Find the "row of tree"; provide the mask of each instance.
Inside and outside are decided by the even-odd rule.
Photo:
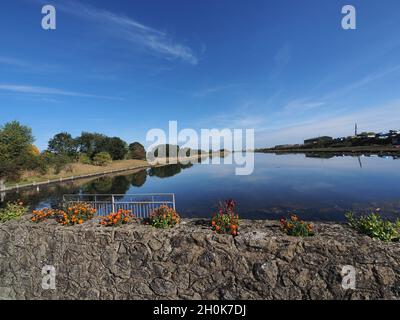
[[[84,132],[78,137],[74,138],[68,132],[63,132],[55,135],[49,142],[48,147],[48,151],[54,154],[68,156],[72,158],[78,159],[81,154],[86,155],[89,159],[93,160],[95,156],[100,153],[107,153],[111,156],[112,160],[122,160],[127,158],[144,160],[146,156],[145,149],[140,143],[136,142],[129,145],[119,137],[109,137],[103,134]]]
[[[43,174],[47,173],[49,168],[53,168],[56,174],[62,170],[70,168],[72,163],[77,162],[81,162],[85,164],[102,165],[106,164],[114,160],[133,159],[146,160],[146,152],[144,147],[140,143],[136,142],[129,145],[124,141],[117,137],[109,137],[104,134],[84,132],[78,137],[74,138],[68,133],[64,132],[57,134],[49,141],[47,150],[41,152],[33,145],[34,139],[31,128],[16,121],[12,121],[0,127],[0,188],[3,187],[6,181],[17,181],[23,172],[29,170],[33,170]]]

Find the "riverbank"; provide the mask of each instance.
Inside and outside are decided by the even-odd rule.
[[[356,146],[352,147],[346,147],[324,148],[303,148],[273,149],[275,148],[258,149],[254,152],[261,153],[321,153],[335,154],[348,155],[358,155],[362,154],[379,155],[400,155],[400,148],[391,146],[390,147],[374,146]]]
[[[18,183],[9,184],[5,183],[5,188],[0,188],[0,191],[10,191],[23,189],[69,181],[84,179],[113,174],[145,169],[149,168],[166,166],[179,163],[178,158],[162,158],[157,159],[157,163],[151,164],[144,160],[126,160],[114,161],[106,166],[97,166],[78,163],[74,163],[70,165],[70,169],[68,171],[64,170],[57,174],[51,174],[39,175],[32,173],[26,173]],[[196,160],[201,161],[205,158],[222,155],[218,152],[215,153],[205,154],[198,157],[187,157],[180,160],[185,161],[192,161]]]
[[[49,184],[93,177],[109,174],[134,170],[143,169],[151,167],[146,161],[140,160],[122,160],[120,161],[114,161],[109,165],[100,167],[100,166],[87,165],[78,163],[72,163],[69,171],[62,171],[58,174],[52,174],[38,175],[26,173],[18,183],[5,185],[5,189],[0,191],[9,191],[26,188]]]
[[[115,228],[100,227],[94,220],[80,226],[62,227],[52,220],[35,225],[29,221],[29,215],[18,221],[11,221],[0,225],[0,298],[9,299],[233,299],[400,299],[400,244],[380,242],[360,234],[343,224],[315,223],[317,236],[306,238],[289,237],[281,231],[277,222],[243,220],[237,237],[214,234],[209,227],[209,221],[196,219],[184,219],[178,227],[167,230],[161,230],[137,223]],[[42,268],[46,265],[54,266],[56,271],[56,290],[42,290]],[[354,266],[356,273],[355,290],[343,288],[341,271],[345,265]]]

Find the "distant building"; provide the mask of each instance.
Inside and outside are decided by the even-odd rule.
[[[385,140],[389,138],[391,136],[387,133],[380,133],[376,135],[376,138],[383,140]]]
[[[320,137],[304,140],[304,144],[307,145],[312,145],[324,143],[328,142],[332,142],[333,140],[333,138],[328,136],[324,136]]]
[[[376,133],[372,132],[364,132],[362,133],[357,135],[356,137],[359,138],[374,138],[376,137]]]

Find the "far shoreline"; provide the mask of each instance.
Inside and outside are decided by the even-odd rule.
[[[328,154],[353,155],[361,155],[365,154],[372,155],[396,155],[400,156],[400,147],[365,146],[354,146],[352,147],[318,148],[297,148],[277,149],[273,148],[257,149],[253,152],[258,153],[273,153],[277,154],[288,153],[324,153]]]

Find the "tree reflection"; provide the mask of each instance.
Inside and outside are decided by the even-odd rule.
[[[185,165],[181,164],[175,164],[158,167],[152,167],[149,171],[149,176],[153,176],[161,178],[165,178],[174,176],[180,173],[184,169],[190,168],[194,165],[190,163]]]
[[[139,172],[132,175],[131,181],[131,185],[135,187],[140,187],[144,185],[147,179],[147,170],[143,170]]]

